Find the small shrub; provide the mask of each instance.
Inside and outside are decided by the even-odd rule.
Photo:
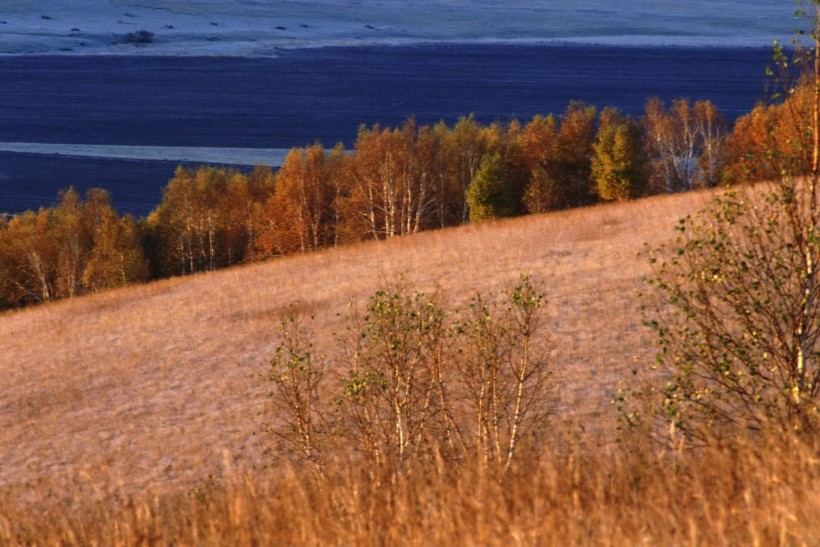
[[[543,431],[550,409],[548,344],[539,327],[539,318],[544,300],[528,277],[522,277],[499,306],[477,294],[463,314],[449,313],[439,297],[410,292],[400,285],[373,294],[363,316],[349,315],[345,334],[338,337],[336,351],[328,358],[315,354],[310,333],[298,318],[288,318],[280,327],[280,340],[266,376],[273,385],[270,395],[270,432],[277,441],[277,455],[308,464],[322,477],[326,461],[342,458],[363,464],[376,475],[402,474],[428,461],[472,461],[502,478],[522,451],[536,446],[533,442]],[[337,380],[335,388],[329,380],[332,370]]]
[[[670,441],[680,431],[686,439],[703,441],[711,436],[774,429],[812,436],[820,423],[820,330],[817,313],[820,302],[820,281],[816,267],[820,259],[820,239],[818,235],[818,191],[815,185],[783,182],[769,191],[726,192],[698,216],[682,219],[678,226],[679,236],[673,243],[649,253],[655,271],[650,281],[656,297],[645,322],[656,331],[658,347],[654,393],[647,411],[663,425],[655,431]]]
[[[123,44],[144,45],[153,43],[154,33],[146,30],[139,30],[139,31],[128,33],[118,38],[114,43]]]

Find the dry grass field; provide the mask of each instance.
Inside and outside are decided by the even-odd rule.
[[[260,542],[410,544],[432,542],[542,544],[568,543],[723,544],[742,543],[807,545],[819,539],[820,501],[816,454],[801,448],[777,447],[766,454],[779,463],[744,486],[742,479],[769,460],[723,452],[676,463],[658,459],[648,450],[619,454],[614,446],[616,418],[609,400],[638,364],[652,359],[651,334],[641,324],[638,298],[648,261],[637,256],[647,242],[653,246],[672,238],[676,219],[705,206],[709,193],[689,193],[426,233],[382,243],[369,243],[191,277],[174,279],[0,315],[0,515],[0,543],[243,543]],[[519,491],[506,490],[478,475],[437,473],[414,481],[406,477],[388,494],[359,492],[353,470],[338,470],[339,497],[332,503],[288,474],[264,469],[262,422],[267,386],[262,376],[275,346],[277,325],[294,304],[315,315],[318,348],[328,347],[350,305],[361,306],[376,289],[401,277],[417,291],[440,291],[452,307],[462,304],[478,289],[486,294],[508,288],[524,272],[539,280],[547,296],[547,330],[552,338],[555,381],[561,402],[555,428],[584,439],[587,450],[540,458],[531,474],[514,477]],[[329,506],[346,507],[348,518],[330,519]],[[670,473],[644,489],[634,486],[652,475]],[[46,512],[49,501],[61,509],[65,522]],[[191,502],[190,489],[207,493],[203,503]],[[689,484],[680,477],[703,473]],[[632,487],[641,497],[622,495]],[[174,499],[185,508],[174,512]],[[671,471],[689,466],[685,475]],[[611,487],[623,494],[611,498]]]

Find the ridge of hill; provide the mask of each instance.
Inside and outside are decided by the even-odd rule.
[[[400,278],[420,292],[440,291],[448,303],[459,306],[477,291],[488,293],[508,288],[522,273],[539,280],[547,298],[546,330],[552,340],[556,383],[561,393],[559,419],[607,439],[616,423],[608,401],[638,362],[652,359],[651,333],[642,327],[638,299],[649,263],[638,255],[646,242],[653,247],[673,237],[672,227],[679,218],[704,207],[712,193],[694,192],[428,232],[384,242],[370,242],[141,286],[0,314],[0,446],[6,447],[0,469],[0,485],[16,489],[43,482],[54,485],[80,482],[95,491],[188,487],[222,467],[226,453],[238,469],[264,464],[261,424],[266,388],[262,375],[275,346],[277,325],[299,300],[298,308],[316,316],[317,350],[327,347],[351,305],[360,307],[374,291]]]

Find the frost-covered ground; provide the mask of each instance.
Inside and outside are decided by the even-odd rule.
[[[275,55],[277,48],[370,44],[401,44],[421,42],[566,42],[648,46],[655,45],[698,46],[702,45],[765,46],[775,39],[789,39],[798,23],[792,16],[793,4],[787,0],[504,0],[202,0],[0,0],[0,54],[69,54],[218,55],[255,56]],[[153,33],[153,43],[139,46],[119,43],[124,35],[142,30]]]
[[[6,152],[30,154],[62,155],[78,157],[157,161],[167,161],[191,163],[207,163],[252,166],[260,165],[280,166],[290,149],[274,149],[211,147],[130,146],[118,145],[89,145],[41,143],[0,142],[0,152]]]

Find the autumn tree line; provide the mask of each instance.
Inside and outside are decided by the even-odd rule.
[[[453,124],[420,125],[412,117],[399,127],[361,126],[352,151],[340,144],[328,151],[320,144],[291,150],[277,172],[259,166],[250,173],[223,167],[178,168],[166,187],[160,205],[144,219],[118,214],[105,190],[91,189],[83,199],[73,188],[61,192],[57,206],[13,215],[0,215],[0,308],[19,307],[169,276],[185,275],[363,240],[380,240],[431,229],[692,189],[778,178],[783,172],[798,173],[808,162],[810,132],[803,130],[810,115],[811,85],[799,85],[779,104],[760,104],[731,127],[712,102],[677,99],[668,106],[657,98],[648,99],[642,116],[636,119],[609,107],[602,109],[572,101],[560,116],[537,116],[525,124],[515,120],[481,125],[470,115]]]

